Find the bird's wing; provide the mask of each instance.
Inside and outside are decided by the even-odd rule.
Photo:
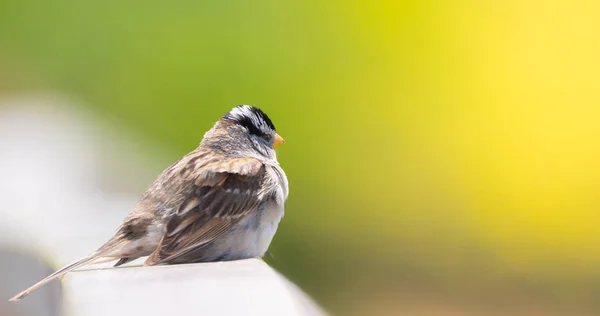
[[[193,193],[180,204],[178,210],[167,223],[166,231],[157,248],[149,257],[145,264],[152,265],[171,261],[209,243],[216,238],[227,231],[243,217],[256,209],[260,203],[262,179],[265,173],[265,168],[260,161],[252,158],[239,158],[210,163],[196,170],[191,174],[193,183]]]

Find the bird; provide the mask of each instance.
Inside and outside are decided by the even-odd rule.
[[[73,270],[88,264],[117,260],[115,267],[147,255],[144,266],[223,261],[260,257],[266,253],[284,214],[284,205],[289,193],[288,179],[277,160],[275,148],[285,143],[284,139],[278,134],[270,118],[258,107],[247,105],[238,105],[220,118],[205,134],[198,147],[164,170],[148,188],[138,201],[133,211],[125,217],[114,236],[92,253],[58,270],[27,289],[12,297],[9,301],[18,301],[47,283]]]

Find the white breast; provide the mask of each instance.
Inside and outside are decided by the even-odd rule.
[[[267,250],[276,232],[279,223],[284,214],[283,207],[273,202],[263,204],[255,213],[250,214],[235,226],[227,233],[215,240],[206,252],[207,257],[220,257],[221,260],[233,260],[256,257],[262,257]],[[212,258],[207,258],[210,262]]]

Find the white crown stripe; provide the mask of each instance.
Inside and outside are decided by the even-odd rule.
[[[257,108],[249,105],[241,105],[234,108],[229,112],[228,116],[235,120],[242,120],[246,118],[250,120],[254,126],[260,129],[269,128],[269,124],[264,120],[258,112],[256,112]]]

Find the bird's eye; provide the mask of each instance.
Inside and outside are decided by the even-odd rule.
[[[264,134],[261,136],[265,141],[270,142],[271,140],[271,135],[267,134]]]

